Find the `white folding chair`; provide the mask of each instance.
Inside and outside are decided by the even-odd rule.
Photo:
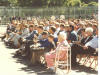
[[[62,51],[62,54],[66,52],[65,56],[66,57],[61,60],[60,58],[61,52],[59,51],[56,52],[55,65],[55,73],[57,70],[57,68],[63,67],[67,67],[67,72],[68,74],[71,70],[71,48],[67,48],[65,51],[65,49],[60,51]]]

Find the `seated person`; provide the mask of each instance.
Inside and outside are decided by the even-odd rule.
[[[27,36],[29,32],[29,31],[26,25],[21,24],[20,23],[16,29],[18,31],[16,33],[12,33],[11,36],[13,36],[9,38],[9,41],[12,41],[14,46],[18,48],[21,46],[19,41],[21,37],[22,38],[23,38]]]
[[[36,34],[37,37],[37,33],[36,30],[33,29],[33,25],[30,25],[28,29],[29,29],[29,32],[26,37],[21,37],[20,40],[21,47],[19,48],[19,52],[21,49],[22,53],[23,51],[23,55],[26,55],[24,53],[26,53],[28,52],[30,47],[29,47],[32,43],[33,45],[33,39]]]
[[[42,39],[38,41],[41,45],[41,47],[45,47],[49,44],[47,43],[48,41],[48,32],[46,31],[45,30],[42,34]]]
[[[31,28],[30,28],[32,30],[32,33],[28,37],[26,37],[26,44],[25,44],[25,54],[27,56],[30,55],[30,45],[34,44],[34,38],[38,42],[38,40],[41,40],[44,39],[42,38],[43,26],[42,26],[41,25],[37,27],[37,32],[36,32],[36,30],[33,29],[33,26],[31,26]],[[37,32],[38,32],[38,33]]]
[[[53,38],[57,38],[57,34],[55,33],[56,31],[56,27],[55,26],[51,26],[49,29],[49,34],[51,34],[55,37]]]
[[[67,41],[66,40],[66,34],[62,32],[60,32],[58,36],[58,40],[59,44],[58,44],[56,49],[55,50],[51,50],[50,52],[45,55],[45,57],[47,64],[47,68],[50,69],[54,69],[54,64],[55,62],[54,61],[56,57],[56,52],[58,51],[62,52],[60,51],[63,51],[63,49],[66,50],[68,50],[69,46],[70,47]],[[66,56],[65,53],[61,53],[60,55],[60,59],[66,58],[64,57]],[[62,49],[61,49],[61,48],[62,48]]]
[[[53,35],[51,33],[48,37],[48,41],[49,43],[47,47],[46,48],[47,51],[49,51],[53,49],[54,50],[55,49],[57,45],[57,41],[55,41],[55,39]]]
[[[15,31],[15,28],[12,24],[8,24],[6,31],[6,33],[4,34],[5,35],[1,37],[1,38],[3,41],[6,37],[7,39],[10,33]]]
[[[38,40],[41,40],[42,38],[42,34],[44,30],[43,31],[43,26],[41,25],[40,24],[37,28],[38,36]]]
[[[49,34],[52,34],[54,37],[54,41],[57,42],[58,40],[58,35],[54,32],[56,32],[56,27],[55,26],[51,26],[49,29]]]
[[[2,41],[3,39],[6,44],[7,45],[11,44],[9,43],[14,36],[16,32],[16,24],[11,24],[7,26],[7,30],[5,35],[4,36],[3,38],[2,36]]]
[[[23,39],[29,40],[33,40],[34,34],[37,34],[37,32],[38,31],[34,30],[33,25],[30,25],[29,27],[29,31],[28,36]]]
[[[68,39],[67,39],[69,43],[73,43],[71,42],[76,41],[78,40],[77,32],[75,31],[75,27],[72,25],[70,25],[69,28]]]
[[[72,62],[71,61],[72,65],[72,66],[76,66],[77,64],[76,59],[76,55],[82,53],[82,54],[86,54],[93,53],[94,52],[96,47],[97,47],[98,41],[97,40],[97,36],[96,39],[92,36],[93,30],[91,27],[88,27],[88,29],[87,27],[85,31],[87,36],[85,39],[84,37],[82,41],[82,45],[80,44],[73,44],[71,48],[71,52],[72,52],[71,56],[72,54],[71,58],[72,56],[71,60]],[[94,40],[95,40],[95,41],[94,42]]]

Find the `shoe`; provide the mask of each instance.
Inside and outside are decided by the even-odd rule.
[[[55,73],[54,67],[49,67],[51,68],[47,68],[47,71],[51,73]]]
[[[73,67],[78,67],[79,65],[79,63],[77,62],[75,62],[70,65]]]

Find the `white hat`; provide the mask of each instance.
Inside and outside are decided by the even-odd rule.
[[[60,19],[63,20],[65,19],[65,16],[64,15],[60,15]]]
[[[55,16],[51,16],[51,20],[55,20],[56,19]]]

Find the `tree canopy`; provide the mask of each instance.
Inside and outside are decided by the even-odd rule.
[[[0,0],[0,6],[15,6],[28,7],[49,7],[62,6],[73,6],[71,7],[76,6],[97,6],[98,4],[98,0]]]

